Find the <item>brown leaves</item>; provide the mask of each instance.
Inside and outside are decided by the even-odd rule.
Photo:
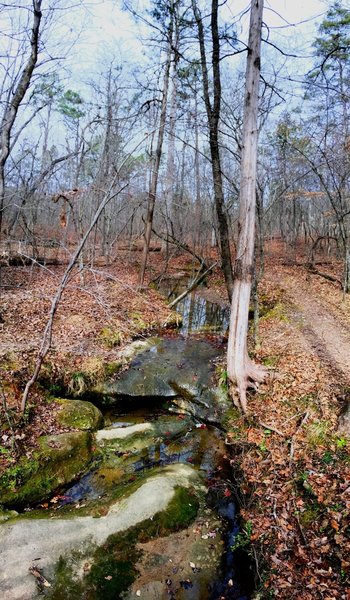
[[[246,506],[242,512],[243,518],[252,523],[254,552],[261,571],[265,566],[266,590],[282,600],[306,600],[325,599],[348,600],[345,591],[350,584],[350,542],[348,532],[350,500],[350,445],[338,440],[336,430],[339,407],[337,399],[337,373],[333,376],[328,367],[316,357],[310,345],[305,343],[298,320],[294,320],[295,307],[289,309],[287,304],[283,304],[283,296],[279,295],[279,302],[284,306],[287,319],[279,321],[275,318],[261,322],[261,360],[274,358],[274,363],[278,365],[278,378],[271,374],[269,382],[261,387],[260,392],[249,399],[252,417],[247,425],[239,423],[239,436],[236,429],[228,439],[228,448],[234,455],[229,462],[244,475],[241,490],[248,494]],[[268,423],[276,430],[283,433],[285,437],[259,427],[258,423]],[[264,283],[264,292],[268,295],[274,283],[270,280]]]

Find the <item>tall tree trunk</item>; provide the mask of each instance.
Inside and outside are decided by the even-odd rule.
[[[18,111],[20,105],[29,87],[32,75],[37,62],[38,54],[39,32],[42,15],[41,10],[41,0],[33,0],[33,24],[30,42],[31,48],[31,53],[20,77],[17,85],[10,97],[9,103],[5,108],[1,123],[0,142],[0,234],[1,236],[5,194],[5,166],[10,153],[10,148],[11,134]]]
[[[209,88],[209,78],[206,54],[204,29],[200,12],[197,5],[196,0],[192,0],[192,7],[197,26],[200,52],[203,86],[203,92],[209,128],[209,139],[211,158],[215,205],[217,214],[220,243],[221,261],[226,285],[229,298],[231,301],[233,286],[233,278],[231,256],[229,242],[229,233],[227,217],[225,211],[221,164],[218,133],[220,116],[221,98],[220,55],[220,46],[218,26],[218,0],[212,0],[211,9],[212,58],[213,76],[213,100],[211,103]]]
[[[257,149],[258,135],[258,99],[260,68],[260,56],[263,0],[251,0],[251,10],[246,74],[242,148],[240,187],[239,233],[234,272],[235,277],[232,298],[227,360],[228,368],[228,376],[232,385],[237,384],[239,396],[238,403],[243,412],[247,412],[246,392],[248,387],[256,388],[256,384],[264,380],[265,370],[252,362],[248,355],[247,344],[249,306],[254,268],[254,257],[256,194]]]
[[[194,165],[195,171],[195,192],[196,196],[195,205],[195,222],[194,241],[194,245],[195,249],[200,248],[201,240],[201,192],[200,169],[199,139],[198,110],[198,99],[197,80],[195,80],[194,87],[194,112],[195,110],[194,119],[195,143]]]
[[[147,211],[144,235],[144,242],[141,262],[141,266],[139,284],[141,288],[143,286],[149,251],[153,222],[154,211],[156,199],[159,171],[162,152],[165,128],[167,108],[168,94],[170,76],[171,60],[173,49],[174,19],[174,3],[172,0],[170,10],[170,20],[167,34],[168,38],[168,45],[164,76],[161,109],[156,150],[148,195]]]
[[[180,57],[177,50],[179,45],[179,20],[175,17],[173,41],[172,44],[174,49],[173,54],[173,58],[171,68],[171,89],[169,107],[169,120],[167,136],[167,143],[168,147],[167,154],[167,161],[165,179],[165,215],[174,223],[173,216],[177,213],[178,209],[175,203],[175,196],[174,192],[176,187],[175,166],[175,140],[177,119],[178,81],[178,63]]]

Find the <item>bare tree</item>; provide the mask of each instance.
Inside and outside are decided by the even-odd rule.
[[[89,237],[105,208],[111,199],[122,192],[126,185],[116,191],[113,191],[114,185],[118,178],[118,173],[111,183],[95,213],[92,218],[91,222],[72,256],[59,284],[55,295],[52,300],[50,309],[45,329],[43,335],[39,351],[38,352],[32,377],[27,382],[22,396],[21,405],[21,411],[22,417],[24,416],[29,395],[31,389],[36,382],[40,373],[44,360],[51,347],[54,319],[63,294],[70,280],[79,258]]]
[[[227,360],[228,377],[232,385],[237,384],[239,396],[238,403],[243,412],[247,412],[246,390],[249,386],[254,387],[264,379],[265,373],[263,368],[255,364],[248,356],[247,343],[249,306],[254,268],[255,219],[256,207],[257,155],[258,129],[258,113],[261,39],[263,4],[263,0],[251,0],[251,6],[249,36],[246,72],[244,113],[242,143],[240,190],[239,235],[234,270],[234,283],[231,310]]]
[[[221,99],[220,51],[220,46],[218,22],[218,0],[212,0],[211,7],[212,64],[213,76],[213,99],[210,98],[210,86],[205,44],[205,33],[202,18],[196,0],[192,0],[192,7],[198,31],[198,36],[200,52],[200,62],[202,71],[203,93],[207,116],[209,129],[209,141],[210,147],[215,204],[218,222],[222,268],[224,275],[229,298],[231,301],[233,286],[233,279],[229,239],[229,234],[227,218],[225,210],[221,163],[219,141],[219,130]]]
[[[0,137],[1,141],[0,154],[0,233],[1,235],[5,192],[5,166],[10,153],[11,133],[15,122],[19,107],[29,87],[34,69],[37,63],[38,55],[39,37],[40,25],[42,16],[41,7],[42,0],[33,0],[33,22],[30,43],[31,50],[30,55],[15,88],[9,90],[8,99],[1,122],[1,126]]]
[[[172,0],[169,7],[169,21],[166,34],[167,40],[167,52],[163,82],[162,97],[156,148],[153,164],[151,165],[152,170],[148,195],[147,210],[144,237],[144,243],[142,255],[139,286],[143,286],[149,251],[152,229],[154,212],[158,183],[159,171],[162,152],[167,112],[168,96],[170,77],[171,61],[173,53],[174,21],[175,14],[174,7],[176,3]]]

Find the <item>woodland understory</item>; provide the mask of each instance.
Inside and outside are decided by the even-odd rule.
[[[296,23],[260,0],[241,10],[227,0],[162,0],[91,3],[70,3],[65,0],[23,0],[0,4],[5,34],[1,41],[0,142],[0,476],[7,473],[17,482],[20,457],[33,458],[41,435],[72,430],[58,423],[58,398],[83,398],[86,390],[122,371],[121,352],[133,340],[147,338],[153,332],[179,337],[178,317],[159,286],[163,279],[183,279],[207,299],[231,308],[230,330],[217,341],[226,357],[217,368],[217,383],[233,401],[225,436],[227,466],[232,474],[222,492],[237,499],[243,524],[234,546],[249,555],[255,569],[256,599],[350,600],[350,408],[350,17],[349,0],[329,1],[318,15],[306,11]],[[103,30],[109,9],[117,26]],[[124,38],[120,20],[134,37]]]
[[[234,476],[235,485],[228,481],[224,493],[237,497],[241,508],[242,530],[237,539],[237,546],[248,552],[255,564],[258,598],[349,599],[349,570],[350,451],[348,435],[338,429],[339,416],[349,398],[350,364],[340,365],[332,351],[341,345],[340,335],[349,336],[350,305],[348,297],[343,301],[340,286],[309,272],[301,249],[297,254],[297,264],[286,264],[282,244],[275,242],[268,246],[265,273],[259,287],[260,308],[259,337],[255,344],[250,340],[251,357],[268,368],[268,378],[257,392],[249,394],[249,414],[244,418],[237,413],[230,422],[226,438],[227,460]],[[140,252],[122,251],[112,266],[96,266],[93,272],[86,272],[83,282],[78,272],[66,290],[56,316],[52,348],[45,362],[39,381],[32,390],[25,421],[19,424],[19,405],[24,385],[31,373],[51,294],[63,267],[53,267],[50,272],[40,267],[19,266],[2,268],[2,281],[6,288],[2,306],[4,317],[1,327],[2,429],[1,450],[1,470],[13,469],[22,452],[29,456],[35,450],[37,437],[45,433],[68,431],[55,422],[56,406],[52,399],[62,386],[78,397],[85,380],[103,377],[107,365],[113,364],[121,347],[131,340],[174,324],[174,316],[163,297],[150,287],[136,293]],[[204,294],[218,296],[227,301],[221,272],[217,270],[208,277]],[[325,325],[333,338],[333,346],[309,319],[307,308],[334,321]],[[187,256],[179,253],[169,264],[168,275],[188,272],[193,266]],[[160,252],[151,252],[150,278],[155,279],[162,271],[163,260]],[[323,270],[337,278],[341,264],[323,257]],[[219,381],[225,386],[224,364]]]

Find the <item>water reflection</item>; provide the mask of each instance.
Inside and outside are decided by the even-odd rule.
[[[230,311],[229,307],[223,307],[206,299],[200,292],[200,288],[197,288],[180,301],[174,308],[183,318],[182,325],[179,331],[184,335],[200,331],[204,329],[219,334],[223,334],[227,331],[229,324],[229,317]],[[160,291],[166,295],[170,302],[177,297],[191,284],[189,279],[172,282],[168,279],[163,281],[160,286]]]
[[[225,333],[229,324],[229,308],[224,308],[207,300],[194,291],[177,304],[175,310],[181,314],[183,318],[182,325],[180,330],[182,334],[186,335],[192,332],[207,329],[216,333]]]

